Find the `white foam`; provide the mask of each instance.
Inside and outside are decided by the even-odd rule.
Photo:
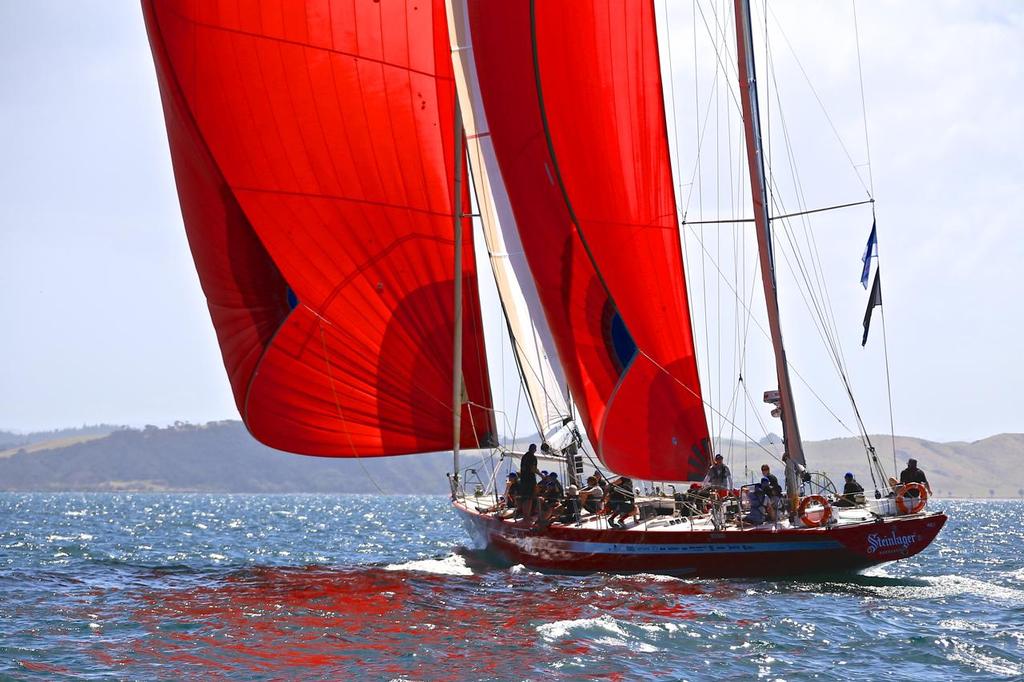
[[[524,574],[530,574],[541,575],[541,574],[529,568],[522,564],[517,564],[512,566],[508,569],[511,574],[519,575]]]
[[[886,566],[881,564],[862,570],[861,575],[871,577],[890,578],[894,576],[886,570]]]
[[[948,576],[926,577],[922,579],[928,583],[943,596],[962,594],[972,594],[997,601],[1017,603],[1024,603],[1024,590],[1018,588],[1006,587],[964,576],[956,575],[946,575]]]
[[[602,615],[595,618],[591,618],[564,620],[543,624],[537,627],[537,632],[548,641],[554,641],[571,636],[576,630],[586,630],[592,641],[598,644],[617,647],[627,648],[633,651],[644,653],[658,652],[658,648],[628,633],[615,619],[607,615]],[[593,638],[594,630],[602,632],[599,636]],[[649,628],[641,628],[650,633]]]
[[[1000,657],[988,655],[978,647],[954,638],[941,638],[936,642],[948,651],[946,655],[948,660],[960,663],[970,667],[978,668],[990,674],[1011,677],[1017,677],[1024,674],[1024,667]]]
[[[939,627],[948,630],[968,632],[980,632],[994,630],[999,627],[991,623],[977,622],[960,619],[947,619],[939,622]]]
[[[537,627],[537,632],[546,639],[553,640],[568,636],[575,629],[599,629],[624,638],[626,634],[619,624],[609,616],[603,615],[595,618],[564,620],[544,624]]]
[[[1020,568],[1007,574],[1010,579],[1019,582],[1024,582],[1024,568]]]
[[[385,570],[394,571],[414,571],[444,575],[472,575],[472,570],[466,563],[464,558],[458,555],[451,555],[442,559],[428,559],[412,561],[399,564],[391,564],[384,566]]]
[[[667,575],[658,574],[639,573],[630,577],[640,579],[652,582],[656,582],[660,583],[665,582],[678,582],[683,581],[686,579]]]
[[[65,536],[54,534],[49,535],[46,539],[51,542],[58,541],[62,542],[67,541],[75,541],[73,540],[88,541],[94,539],[94,536],[86,533],[82,533],[76,536]]]

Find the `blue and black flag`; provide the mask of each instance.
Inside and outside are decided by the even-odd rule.
[[[863,323],[864,330],[862,342],[862,348],[866,343],[868,336],[873,308],[882,304],[881,290],[880,285],[880,271],[876,271]]]
[[[863,265],[861,279],[862,286],[866,289],[870,273],[871,258],[877,255],[877,245],[876,222],[873,221],[872,229],[868,239],[864,254],[862,257]]]

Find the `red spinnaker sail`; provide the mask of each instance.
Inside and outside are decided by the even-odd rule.
[[[272,447],[305,454],[328,456],[375,456],[444,450],[452,448],[452,358],[454,315],[454,87],[443,0],[424,0],[415,3],[326,0],[249,2],[169,0],[144,0],[143,6],[160,85],[173,163],[187,234],[240,413],[253,436]],[[477,290],[470,221],[464,221],[464,394],[473,407],[463,407],[461,446],[478,448],[494,431]],[[459,198],[468,214],[468,195]]]
[[[492,137],[529,264],[575,398],[601,458],[614,471],[652,480],[684,480],[703,475],[708,463],[708,432],[700,389],[687,302],[666,129],[653,5],[647,1],[567,2],[500,2],[468,0],[477,70]]]

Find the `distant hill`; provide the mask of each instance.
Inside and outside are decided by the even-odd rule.
[[[92,438],[105,436],[116,430],[123,429],[127,427],[104,424],[88,425],[41,432],[33,432],[25,434],[8,431],[0,430],[0,458],[15,453],[19,448],[34,449],[45,449],[87,440]]]
[[[39,449],[29,445],[0,460],[0,490],[39,491],[173,491],[282,493],[289,492],[334,492],[447,493],[445,473],[451,462],[451,453],[424,454],[413,457],[350,459],[303,457],[271,449],[255,441],[237,420],[200,425],[180,424],[169,428],[117,429],[104,436],[70,444],[54,443],[56,447]]]
[[[899,436],[895,438],[896,466],[902,470],[909,458],[915,458],[926,474],[934,494],[944,497],[1005,498],[1024,498],[1024,434],[1001,434],[973,442],[937,443],[918,438]],[[855,438],[840,438],[804,443],[810,470],[825,472],[840,486],[844,472],[851,470],[866,489],[872,490],[866,454],[860,440]],[[871,439],[883,468],[887,473],[893,470],[893,439],[888,435],[872,435]],[[758,468],[765,453],[758,446],[747,446],[751,470]],[[742,452],[734,447],[732,460],[742,462]],[[782,448],[778,445],[766,445],[781,457]],[[734,474],[742,476],[742,466],[733,465]]]
[[[447,493],[446,473],[452,464],[450,452],[403,457],[348,459],[303,457],[277,451],[257,443],[238,421],[226,421],[202,425],[178,424],[172,427],[136,429],[106,426],[106,433],[66,431],[52,432],[50,438],[24,441],[0,459],[0,491],[179,491],[275,493],[322,492]],[[1004,434],[973,442],[936,443],[910,437],[896,437],[898,467],[903,468],[908,457],[917,457],[938,496],[1024,498],[1024,434]],[[825,471],[838,483],[848,469],[870,490],[870,478],[864,452],[858,439],[848,438],[806,443],[810,469]],[[756,473],[762,461],[768,461],[777,472],[779,465],[756,444],[734,444],[723,449],[738,480],[745,479],[744,467]],[[886,472],[892,469],[891,439],[887,436],[872,437]],[[778,446],[765,445],[778,452]]]

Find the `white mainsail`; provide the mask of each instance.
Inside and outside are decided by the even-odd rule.
[[[563,428],[570,413],[565,388],[566,382],[520,241],[515,221],[492,144],[481,97],[474,59],[465,0],[449,0],[446,4],[456,83],[466,137],[466,149],[470,164],[488,256],[507,323],[511,340],[538,432],[554,447],[559,448],[568,443],[572,430]]]

